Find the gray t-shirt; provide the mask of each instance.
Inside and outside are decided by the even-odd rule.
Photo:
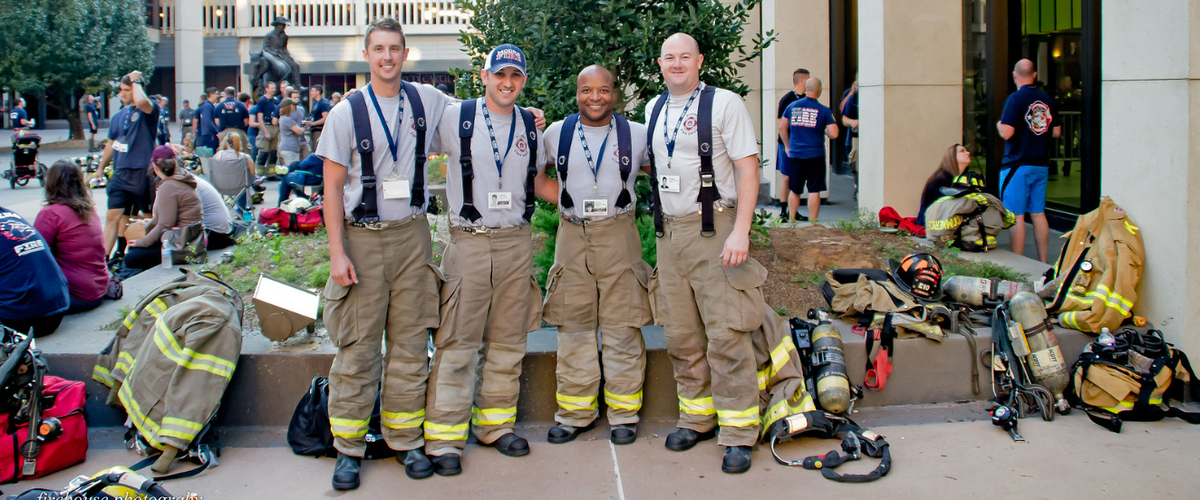
[[[460,141],[458,131],[461,102],[445,108],[438,130],[438,151],[447,153],[447,192],[450,224],[455,227],[468,226],[501,228],[522,226],[525,207],[525,182],[530,153],[530,132],[534,134],[533,141],[540,145],[543,139],[533,123],[517,124],[511,148],[507,148],[507,141],[515,119],[520,122],[518,109],[507,115],[489,112],[502,161],[502,174],[497,168],[490,135],[482,111],[484,99],[477,99],[474,129],[471,145],[474,171],[473,190],[474,205],[483,216],[476,224],[466,220],[459,215],[463,205]],[[546,165],[545,148],[539,146],[535,163],[539,171]],[[506,199],[508,208],[491,208],[504,206]]]
[[[399,220],[424,211],[425,207],[415,208],[410,206],[411,196],[408,192],[401,193],[403,198],[384,199],[383,182],[407,181],[411,189],[417,135],[411,106],[405,96],[403,124],[395,162],[393,161],[383,127],[376,112],[369,92],[362,90],[370,120],[374,146],[372,157],[377,180],[376,195],[380,220]],[[316,153],[320,157],[348,167],[347,181],[343,189],[345,214],[348,219],[352,211],[362,202],[361,159],[356,147],[352,110],[348,99],[344,99],[329,112]],[[422,100],[427,124],[426,143],[427,155],[437,150],[434,139],[445,108],[454,101],[433,87],[425,84],[414,84]],[[380,97],[379,102],[390,131],[395,135],[398,127],[397,114],[401,97]]]
[[[633,202],[625,210],[617,206],[617,199],[621,192],[621,174],[619,160],[617,130],[614,123],[610,134],[608,126],[596,127],[582,126],[593,161],[597,161],[601,146],[605,146],[603,156],[598,167],[598,173],[594,175],[589,164],[576,127],[566,133],[572,144],[568,162],[567,182],[560,182],[560,191],[565,190],[569,192],[574,205],[569,210],[560,206],[560,210],[565,216],[599,220],[633,210],[637,200],[634,187],[641,165],[648,165],[648,154],[646,146],[646,126],[630,121],[631,157],[630,173],[626,186]],[[557,168],[554,163],[562,133],[563,121],[550,124],[544,136],[546,155],[552,164],[546,168]],[[605,215],[599,215],[600,210],[606,210]]]
[[[302,107],[298,106],[297,107],[290,116],[292,121],[294,121],[297,125],[301,125],[305,119],[306,115]],[[303,133],[298,135],[297,139],[299,144],[304,144],[307,142],[305,137]],[[302,128],[303,131],[303,125]]]
[[[280,137],[278,150],[299,153],[300,149],[299,135],[291,128],[294,126],[299,126],[300,122],[294,119],[292,114],[287,116],[281,116],[279,121]]]
[[[697,112],[699,108],[699,97],[689,107],[683,121],[678,120],[690,97],[689,93],[679,96],[672,96],[660,113],[651,141],[657,164],[663,213],[670,216],[682,216],[699,212],[700,167]],[[713,155],[712,159],[716,185],[721,198],[715,203],[715,207],[731,207],[737,204],[737,177],[733,161],[758,154],[759,148],[750,116],[741,97],[731,91],[717,88],[713,98],[712,122]],[[679,123],[673,159],[669,161],[664,128],[667,136],[673,135]],[[659,96],[647,102],[644,115],[649,119]],[[671,187],[663,190],[664,183]]]
[[[202,177],[194,176],[196,183],[195,190],[200,199],[202,207],[203,223],[205,228],[215,233],[229,234],[232,230],[229,213],[221,195],[214,186]]]

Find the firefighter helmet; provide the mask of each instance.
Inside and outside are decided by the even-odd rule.
[[[942,296],[942,285],[943,272],[941,263],[937,258],[926,252],[914,252],[904,257],[898,261],[890,259],[890,269],[892,278],[901,289],[911,294],[917,299],[927,301],[939,301]]]

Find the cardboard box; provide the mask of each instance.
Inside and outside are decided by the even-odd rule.
[[[319,306],[319,295],[270,278],[261,274],[252,299],[259,318],[260,327],[264,336],[274,341],[285,340],[297,331],[315,323]]]

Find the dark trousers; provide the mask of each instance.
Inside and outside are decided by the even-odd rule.
[[[34,337],[44,337],[56,331],[60,324],[65,313],[58,313],[58,314],[37,318],[17,320],[0,319],[0,324],[12,329],[23,334],[28,334],[32,331]]]
[[[207,249],[210,250],[222,249],[236,244],[236,242],[231,236],[231,234],[220,233],[212,231],[207,231]]]
[[[161,243],[156,243],[149,247],[130,247],[126,252],[123,265],[127,268],[144,270],[162,264]]]

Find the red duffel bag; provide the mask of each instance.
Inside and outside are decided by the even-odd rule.
[[[84,461],[88,450],[87,427],[84,415],[84,407],[86,399],[86,390],[83,382],[71,381],[48,375],[44,377],[42,396],[42,433],[45,437],[36,456],[34,474],[22,474],[23,461],[19,451],[28,438],[28,421],[13,424],[13,414],[0,415],[0,477],[0,483],[14,482],[18,480],[37,478],[59,471]]]
[[[265,208],[260,211],[258,220],[260,224],[276,226],[282,234],[299,233],[313,233],[323,224],[323,205],[317,205],[298,213],[290,213],[280,208]]]

